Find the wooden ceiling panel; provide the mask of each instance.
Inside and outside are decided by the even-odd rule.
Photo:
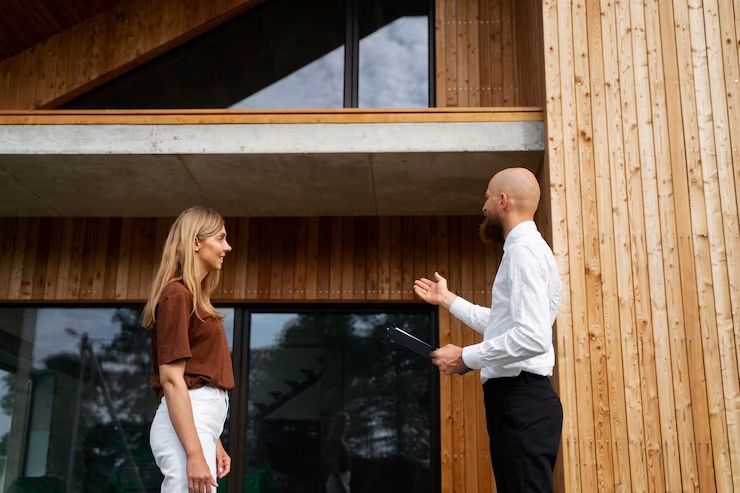
[[[0,61],[48,39],[55,34],[83,21],[116,4],[122,0],[1,0],[0,5]]]

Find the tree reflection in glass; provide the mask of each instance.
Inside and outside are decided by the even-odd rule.
[[[24,465],[8,479],[9,491],[73,491],[89,493],[118,492],[159,492],[162,478],[152,456],[149,444],[149,428],[158,402],[150,386],[150,332],[140,325],[141,310],[132,308],[43,308],[37,310],[31,340],[25,342],[33,348],[25,359],[16,354],[15,372],[6,374],[3,379],[6,388],[17,390],[16,373],[27,367],[30,393],[27,417],[19,414],[12,395],[6,394],[0,401],[3,413],[21,422],[17,432],[21,443],[25,434],[26,448],[10,452],[24,455],[13,462]],[[233,329],[233,309],[221,310],[227,314],[228,339],[231,344]],[[11,432],[0,438],[0,445],[8,441]]]
[[[351,468],[351,492],[378,491],[429,492],[431,488],[430,462],[432,415],[432,387],[435,381],[435,373],[429,361],[388,341],[385,328],[390,324],[400,327],[423,339],[431,339],[431,321],[429,313],[347,314],[311,313],[296,315],[252,314],[251,341],[249,416],[247,439],[246,480],[247,491],[298,492],[321,492],[337,460],[332,448],[331,423],[339,413],[346,413],[352,423],[345,437]]]

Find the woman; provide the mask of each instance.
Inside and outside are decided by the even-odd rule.
[[[334,418],[332,422],[329,434],[327,446],[328,450],[328,476],[325,485],[325,489],[326,493],[350,493],[351,461],[349,450],[346,440],[346,436],[349,430],[351,421],[349,415],[344,412],[339,412]]]
[[[217,313],[210,300],[210,295],[218,282],[225,255],[232,250],[227,241],[223,218],[213,210],[197,206],[185,211],[176,219],[165,242],[161,261],[143,317],[143,325],[151,330],[152,388],[160,400],[150,431],[150,445],[157,464],[164,476],[161,492],[210,492],[217,486],[216,477],[223,478],[230,470],[231,461],[220,440],[229,405],[227,391],[234,389],[232,362],[222,321],[224,317]]]

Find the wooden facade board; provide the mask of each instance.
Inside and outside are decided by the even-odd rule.
[[[544,99],[544,57],[542,51],[542,28],[541,5],[538,0],[436,0],[435,42],[436,52],[436,104],[440,107],[508,107],[524,105],[542,106]]]
[[[738,227],[737,171],[740,112],[736,100],[738,70],[738,15],[735,3],[723,0],[623,1],[594,0],[542,1],[545,57],[547,159],[550,178],[553,243],[567,295],[557,323],[557,385],[566,413],[557,475],[559,491],[732,491],[738,490],[738,353],[737,262],[734,254]],[[591,368],[590,388],[579,374]]]

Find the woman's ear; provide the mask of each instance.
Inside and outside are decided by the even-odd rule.
[[[195,252],[198,252],[200,247],[200,245],[199,241],[196,236],[194,243],[194,248]]]

